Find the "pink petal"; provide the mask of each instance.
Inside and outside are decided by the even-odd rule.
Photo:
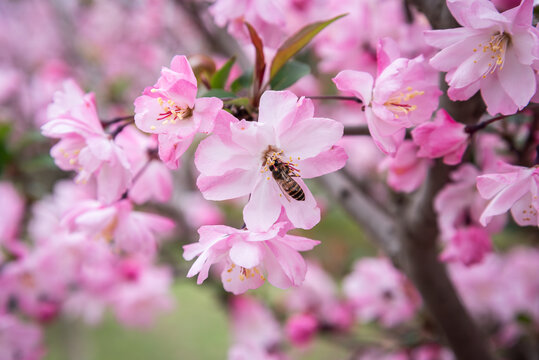
[[[522,65],[517,59],[513,51],[507,51],[503,65],[503,69],[498,70],[498,77],[501,85],[505,91],[518,107],[520,109],[526,106],[529,102],[532,96],[535,94],[536,88],[535,74],[533,70],[530,66]]]
[[[287,200],[285,196],[279,197],[280,203],[284,207],[287,216],[290,221],[295,227],[305,229],[310,229],[316,225],[320,220],[320,210],[317,205],[316,200],[302,179],[298,178],[294,178],[297,183],[301,186],[305,194],[305,201],[298,201],[293,199]]]
[[[210,133],[213,129],[215,120],[217,116],[223,105],[222,100],[217,98],[211,97],[209,98],[200,98],[195,101],[193,117],[198,117],[197,121],[196,121],[199,125],[198,131],[204,133]]]
[[[370,104],[372,96],[374,81],[373,77],[369,73],[350,70],[345,70],[340,72],[333,80],[337,88],[341,91],[347,92],[351,92],[355,96],[361,99],[365,105]]]
[[[177,55],[172,59],[171,64],[171,69],[176,72],[183,75],[185,79],[196,85],[197,81],[193,71],[186,57],[182,55],[181,56]]]
[[[243,210],[244,221],[248,229],[252,231],[267,231],[277,220],[281,211],[281,205],[279,201],[280,192],[275,181],[271,176],[272,175],[268,173],[267,177],[264,175],[259,176],[258,182],[251,194],[251,198]]]
[[[242,294],[248,290],[255,289],[263,285],[265,281],[261,274],[257,274],[254,269],[248,269],[250,276],[245,276],[241,271],[241,266],[236,266],[232,268],[226,268],[222,271],[221,276],[222,283],[225,290],[232,293],[236,295]]]
[[[499,113],[504,115],[508,115],[516,113],[518,109],[518,107],[503,89],[498,78],[498,72],[494,73],[481,80],[481,94],[484,101],[487,106],[487,112],[493,116]]]
[[[289,246],[298,251],[305,251],[312,250],[316,245],[320,244],[320,241],[314,240],[307,238],[299,236],[291,235],[286,235],[283,237],[283,241]]]
[[[169,169],[176,169],[179,167],[180,159],[183,154],[188,149],[192,142],[194,135],[184,138],[179,138],[174,134],[159,134],[158,141],[159,145],[158,149],[159,153],[159,157],[165,164]]]
[[[448,29],[438,30],[432,30],[424,31],[424,39],[427,44],[437,48],[443,49],[460,42],[465,40],[467,37],[475,35],[483,32],[468,28],[461,27],[459,28]]]
[[[508,210],[512,207],[515,202],[516,202],[529,191],[529,179],[525,179],[516,182],[504,188],[496,195],[493,198],[489,203],[483,212],[479,220],[482,225],[485,226],[493,216],[505,213]],[[479,182],[481,177],[478,177],[478,189],[479,187]]]
[[[299,158],[309,158],[319,155],[321,152],[329,150],[338,140],[342,138],[344,126],[340,123],[331,119],[317,118],[313,118],[296,123],[294,127],[290,129],[279,138],[280,146],[285,152],[285,156],[292,157],[294,161]]]
[[[291,121],[296,113],[298,97],[289,91],[265,91],[260,98],[259,113],[259,118],[257,122],[270,125],[277,129],[279,128],[281,122]]]
[[[307,267],[303,258],[298,252],[280,241],[276,241],[272,242],[268,242],[267,245],[270,250],[273,254],[278,263],[286,275],[287,278],[291,280],[292,284],[290,285],[298,286],[302,284],[305,278]],[[274,284],[273,282],[274,278],[270,276],[271,271],[268,267],[268,281],[277,287],[284,284]]]
[[[400,57],[400,50],[398,45],[396,41],[389,37],[385,37],[387,38],[380,39],[377,45],[377,74],[379,75],[389,64],[395,60]]]
[[[330,173],[340,169],[344,166],[348,158],[348,156],[343,148],[339,146],[332,146],[329,150],[325,151],[314,157],[296,161],[297,167],[300,171],[299,175],[303,178],[309,179]]]
[[[254,242],[239,241],[234,244],[230,250],[229,254],[230,258],[234,264],[241,266],[248,269],[258,266],[261,262],[263,254],[263,250],[261,247],[261,245]]]
[[[260,173],[258,170],[253,170],[233,169],[219,176],[208,176],[200,175],[197,180],[197,185],[206,200],[215,200],[217,201],[236,198],[247,195],[252,192]]]
[[[535,209],[532,202],[533,198],[532,194],[533,193],[529,192],[526,194],[516,202],[515,202],[511,208],[511,212],[514,220],[520,226],[538,226],[539,217],[537,209]]]
[[[231,142],[227,142],[222,138],[216,135],[212,135],[202,141],[197,148],[195,156],[195,164],[198,170],[206,176],[214,176],[221,175],[234,168],[247,170],[256,166],[255,162],[259,162],[248,152],[243,148]]]

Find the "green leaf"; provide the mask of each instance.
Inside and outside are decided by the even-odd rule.
[[[242,89],[246,88],[250,86],[252,82],[252,72],[246,72],[232,82],[231,87],[232,92],[236,93]]]
[[[237,96],[233,93],[222,89],[210,89],[210,90],[201,95],[201,97],[215,97],[223,99],[224,98],[234,98]]]
[[[282,90],[286,89],[292,85],[304,76],[310,74],[310,67],[306,64],[300,62],[294,61],[289,61],[284,65],[274,77],[270,80],[271,89],[276,90]]]
[[[242,98],[237,98],[225,101],[226,104],[231,105],[242,106],[246,107],[249,106],[250,102],[250,99],[246,97],[240,97]]]
[[[231,57],[219,70],[215,72],[211,78],[210,82],[210,86],[214,89],[224,89],[230,73],[232,67],[236,61],[236,57]]]
[[[303,48],[323,29],[333,22],[347,15],[348,14],[343,14],[326,21],[316,22],[306,26],[286,40],[278,49],[271,65],[270,76],[270,80],[274,77],[290,58],[300,51]]]
[[[9,135],[11,131],[11,125],[7,123],[5,124],[0,124],[0,174],[2,173],[5,166],[10,162],[12,155],[8,149],[8,145]]]

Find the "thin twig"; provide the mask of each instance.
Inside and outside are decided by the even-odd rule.
[[[116,123],[124,121],[128,121],[128,120],[132,122],[134,121],[134,115],[125,115],[127,116],[118,117],[108,120],[101,120],[101,124],[106,127]]]
[[[513,116],[511,115],[501,115],[472,125],[467,125],[464,129],[465,132],[472,135],[473,134],[478,131],[483,129],[488,126],[488,125],[497,121],[500,120],[507,118],[509,116]]]
[[[127,122],[127,123],[120,125],[116,128],[114,130],[111,134],[112,139],[114,139],[128,126],[132,124],[132,122]]]
[[[362,100],[354,96],[348,96],[328,95],[323,95],[319,96],[306,96],[306,98],[307,98],[315,100],[332,100],[349,101],[353,101],[357,103],[363,103]]]
[[[348,126],[344,128],[344,134],[342,135],[371,135],[367,126]]]

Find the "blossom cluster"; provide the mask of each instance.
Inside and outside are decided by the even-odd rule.
[[[533,1],[447,0],[447,6],[461,28],[432,30],[425,17],[399,0],[239,0],[216,0],[206,9],[217,26],[224,27],[239,43],[256,69],[243,73],[235,58],[172,55],[196,52],[208,40],[194,29],[205,29],[206,17],[197,18],[191,13],[205,2],[193,2],[193,8],[163,0],[137,0],[130,4],[103,1],[66,5],[62,11],[78,20],[72,30],[82,41],[69,44],[56,18],[60,10],[45,2],[30,0],[0,4],[0,20],[10,36],[0,35],[0,45],[7,50],[0,59],[0,359],[40,359],[44,354],[41,325],[67,314],[94,325],[109,308],[125,326],[148,326],[160,312],[172,309],[172,270],[157,263],[164,240],[183,231],[189,243],[183,245],[183,259],[193,262],[186,275],[201,284],[214,274],[228,293],[234,343],[229,352],[229,359],[286,359],[284,341],[305,350],[318,334],[352,334],[354,326],[374,323],[390,337],[417,327],[423,302],[410,280],[383,257],[358,259],[340,285],[318,264],[302,255],[321,243],[307,235],[321,221],[325,204],[308,180],[346,168],[345,174],[382,206],[411,199],[408,195],[422,188],[431,192],[430,178],[442,165],[449,176],[432,201],[443,249],[438,257],[445,262],[466,306],[479,321],[494,326],[495,345],[509,346],[539,326],[537,251],[516,248],[504,254],[493,254],[493,236],[502,232],[511,219],[519,226],[539,227],[539,166],[532,150],[539,147],[538,119],[530,103],[539,102],[539,30],[532,25]],[[18,138],[33,125],[54,142],[49,154],[58,168],[74,174],[74,181],[57,178],[51,195],[43,196],[38,187],[26,181],[35,164],[9,164],[4,176],[4,117]],[[367,347],[358,352],[358,359],[454,359],[452,352],[430,336],[403,350]],[[468,119],[444,110],[439,74],[444,71],[450,101],[466,101],[479,92],[491,118]],[[312,54],[318,73],[331,73],[325,85],[311,75],[296,79],[306,65],[284,56],[315,36]],[[285,290],[277,309],[286,320],[282,328],[269,306],[245,293],[266,283]],[[341,93],[339,106],[315,105],[319,90],[333,86]],[[215,200],[238,208],[243,227],[228,226]],[[44,31],[39,41],[26,35],[19,23],[22,17],[31,31]],[[97,95],[85,92],[74,78],[96,90]],[[98,69],[80,74],[80,64]],[[358,126],[366,136],[348,136]],[[128,25],[116,20],[128,15]]]

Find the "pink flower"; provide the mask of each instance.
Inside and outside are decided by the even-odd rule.
[[[453,29],[430,31],[425,33],[427,43],[442,50],[430,60],[431,65],[438,70],[447,72],[446,79],[449,85],[448,95],[453,100],[467,100],[479,90],[487,106],[487,111],[492,115],[499,113],[506,115],[512,114],[526,106],[536,91],[535,75],[531,65],[539,56],[537,47],[539,43],[536,29],[532,27],[533,0],[523,0],[520,6],[513,8],[502,13],[498,12],[492,2],[485,0],[448,0],[447,4],[454,17],[464,27]]]
[[[127,199],[108,206],[92,200],[88,200],[78,204],[65,214],[62,221],[70,230],[81,232],[93,239],[99,239],[107,241],[114,241],[114,246],[118,249],[130,253],[138,253],[153,256],[157,248],[156,234],[166,234],[175,226],[172,220],[155,214],[133,211],[133,206]]]
[[[490,252],[492,247],[490,238],[490,234],[500,233],[505,224],[506,217],[502,215],[498,216],[487,228],[480,227],[479,218],[488,203],[478,194],[475,184],[479,171],[473,166],[465,163],[450,175],[453,182],[446,185],[437,195],[434,202],[434,206],[437,213],[438,224],[441,234],[441,239],[446,247],[441,256],[442,261],[459,261],[468,266],[482,261],[484,255]]]
[[[287,235],[286,232],[289,228],[286,223],[280,222],[273,225],[268,231],[262,232],[250,231],[246,229],[240,230],[222,225],[204,226],[199,229],[200,239],[198,243],[191,244],[184,246],[184,258],[189,261],[198,255],[198,257],[186,276],[191,277],[198,274],[197,284],[201,284],[207,277],[211,265],[219,263],[224,265],[221,276],[225,290],[238,294],[261,286],[267,278],[272,285],[282,289],[294,286],[298,286],[303,282],[307,268],[305,262],[298,251],[310,250],[320,242],[299,236]]]
[[[143,94],[135,100],[135,122],[138,128],[145,132],[158,134],[159,150],[159,155],[168,167],[173,169],[178,167],[180,158],[190,145],[195,134],[199,132],[208,133],[212,131],[215,119],[222,106],[222,100],[215,98],[202,98],[196,99],[197,91],[197,80],[185,56],[176,56],[172,59],[171,68],[162,67],[161,76],[155,85],[144,90]]]
[[[270,310],[264,304],[253,298],[244,295],[232,297],[229,305],[230,307],[231,323],[235,342],[248,343],[263,348],[268,349],[273,347],[279,343],[281,339],[281,333],[279,324]]]
[[[492,217],[504,213],[510,209],[514,220],[519,226],[538,226],[539,222],[539,196],[538,192],[539,184],[539,166],[528,168],[518,166],[514,166],[504,163],[500,163],[500,169],[502,173],[489,174],[483,175],[477,177],[477,188],[481,196],[486,199],[490,199],[489,203],[483,212],[479,221],[484,226],[490,221]]]
[[[287,336],[291,343],[297,346],[305,346],[309,344],[312,340],[316,333],[318,329],[318,322],[315,316],[311,314],[298,314],[289,318],[286,323],[285,327],[285,331]]]
[[[130,186],[132,175],[129,163],[122,149],[116,145],[109,135],[104,132],[96,111],[94,94],[86,94],[72,81],[65,81],[64,86],[64,91],[55,92],[54,101],[47,110],[48,121],[41,129],[44,136],[61,139],[51,150],[51,154],[57,165],[63,170],[74,170],[79,173],[75,181],[85,183],[94,175],[97,181],[99,201],[110,203],[120,198],[125,191]]]
[[[278,349],[282,337],[279,324],[275,317],[269,308],[259,301],[253,298],[245,296],[237,296],[231,298],[230,303],[231,326],[234,345],[229,349],[228,360],[285,360]]]
[[[160,161],[154,157],[154,152],[157,148],[157,138],[155,135],[149,136],[143,134],[133,126],[128,126],[116,137],[116,143],[124,149],[134,174],[136,174],[136,181],[133,182],[133,186],[129,189],[128,197],[137,204],[141,204],[150,200],[161,202],[165,202],[169,201],[172,195],[173,185],[173,180],[170,170]]]
[[[258,122],[239,121],[227,113],[222,112],[213,135],[202,141],[197,150],[195,157],[195,164],[201,173],[197,181],[197,185],[207,200],[224,200],[250,195],[250,199],[243,212],[245,223],[250,230],[267,231],[277,219],[283,207],[287,216],[295,227],[308,229],[319,223],[320,211],[313,196],[302,180],[312,178],[340,169],[344,165],[347,157],[343,149],[334,145],[342,136],[343,126],[334,120],[313,117],[314,109],[311,101],[304,98],[298,99],[293,93],[286,91],[267,91],[261,97]],[[286,184],[282,177],[282,173],[286,174]]]
[[[409,192],[415,191],[424,181],[430,166],[430,160],[418,157],[418,148],[413,142],[408,140],[403,142],[397,151],[394,157],[388,157],[379,165],[380,170],[388,169],[388,176],[387,181],[389,186],[396,191]]]
[[[335,282],[327,272],[317,264],[308,260],[308,268],[304,282],[300,287],[287,291],[285,300],[288,311],[294,313],[311,313],[315,315],[322,326],[329,326],[335,329],[342,330],[348,330],[354,321],[353,310],[348,303],[337,296],[337,290]]]
[[[124,274],[125,280],[113,288],[110,295],[113,308],[119,320],[123,323],[130,326],[147,326],[151,324],[158,313],[171,310],[173,304],[173,300],[170,293],[170,289],[172,284],[172,276],[168,270],[164,268],[154,268],[146,264],[135,264],[136,268]],[[126,271],[123,267],[119,270]]]
[[[367,322],[378,319],[384,326],[391,327],[412,319],[419,305],[419,295],[405,277],[393,267],[387,259],[381,258],[364,258],[355,263],[353,272],[344,279],[343,286],[344,293],[352,302],[356,311],[356,317],[363,322]]]
[[[0,246],[6,242],[15,240],[18,235],[20,223],[24,214],[24,201],[10,182],[0,182],[0,199],[2,199],[2,204],[0,207]]]
[[[14,359],[23,360],[40,360],[44,354],[44,350],[41,345],[42,335],[41,329],[34,324],[22,322],[13,315],[1,313],[0,316],[0,359],[5,360],[10,360]]]
[[[539,268],[539,250],[531,248],[518,247],[510,250],[507,254],[491,254],[480,264],[471,268],[467,268],[457,264],[450,266],[451,276],[464,302],[468,308],[475,316],[488,319],[491,324],[493,320],[504,327],[502,335],[513,337],[520,332],[520,326],[516,329],[511,329],[511,325],[515,325],[518,316],[522,314],[529,315],[536,327],[539,323],[539,308],[537,298],[539,290],[539,283],[537,275]]]
[[[209,9],[214,18],[216,24],[221,27],[228,25],[228,31],[235,37],[241,40],[245,43],[250,43],[250,38],[244,22],[250,23],[257,31],[261,37],[265,46],[276,49],[281,44],[284,35],[285,19],[285,14],[280,1],[272,0],[261,1],[253,0],[217,0]]]
[[[439,344],[432,343],[434,344],[430,344],[422,345],[414,349],[411,355],[411,359],[418,360],[455,360],[455,357],[449,349],[441,347]]]
[[[421,124],[412,131],[413,140],[420,148],[417,155],[421,157],[434,158],[438,158],[443,156],[443,163],[450,165],[455,165],[461,162],[461,159],[466,149],[468,140],[468,136],[464,131],[465,125],[455,121],[451,117],[444,109],[440,109],[437,113],[434,121]]]
[[[66,233],[67,229],[60,223],[63,215],[78,203],[87,200],[91,200],[95,199],[95,183],[91,182],[85,185],[77,184],[69,180],[62,180],[55,183],[53,194],[45,197],[35,203],[32,208],[32,214],[28,228],[29,234],[35,244],[39,245],[50,242],[62,241],[62,234]]]
[[[457,229],[456,233],[451,237],[448,244],[440,256],[440,259],[447,262],[456,261],[463,263],[465,265],[469,265],[481,262],[485,254],[486,254],[492,251],[492,245],[489,233],[485,228],[477,226],[470,226],[458,229]]]
[[[369,73],[350,70],[341,71],[333,80],[339,90],[351,93],[363,101],[368,126],[371,134],[377,146],[385,153],[394,156],[398,148],[404,139],[405,129],[427,121],[438,106],[438,98],[441,94],[437,84],[437,77],[435,72],[430,70],[423,57],[419,56],[413,59],[399,58],[399,51],[396,44],[390,39],[383,39],[378,46],[378,76],[375,80]]]

